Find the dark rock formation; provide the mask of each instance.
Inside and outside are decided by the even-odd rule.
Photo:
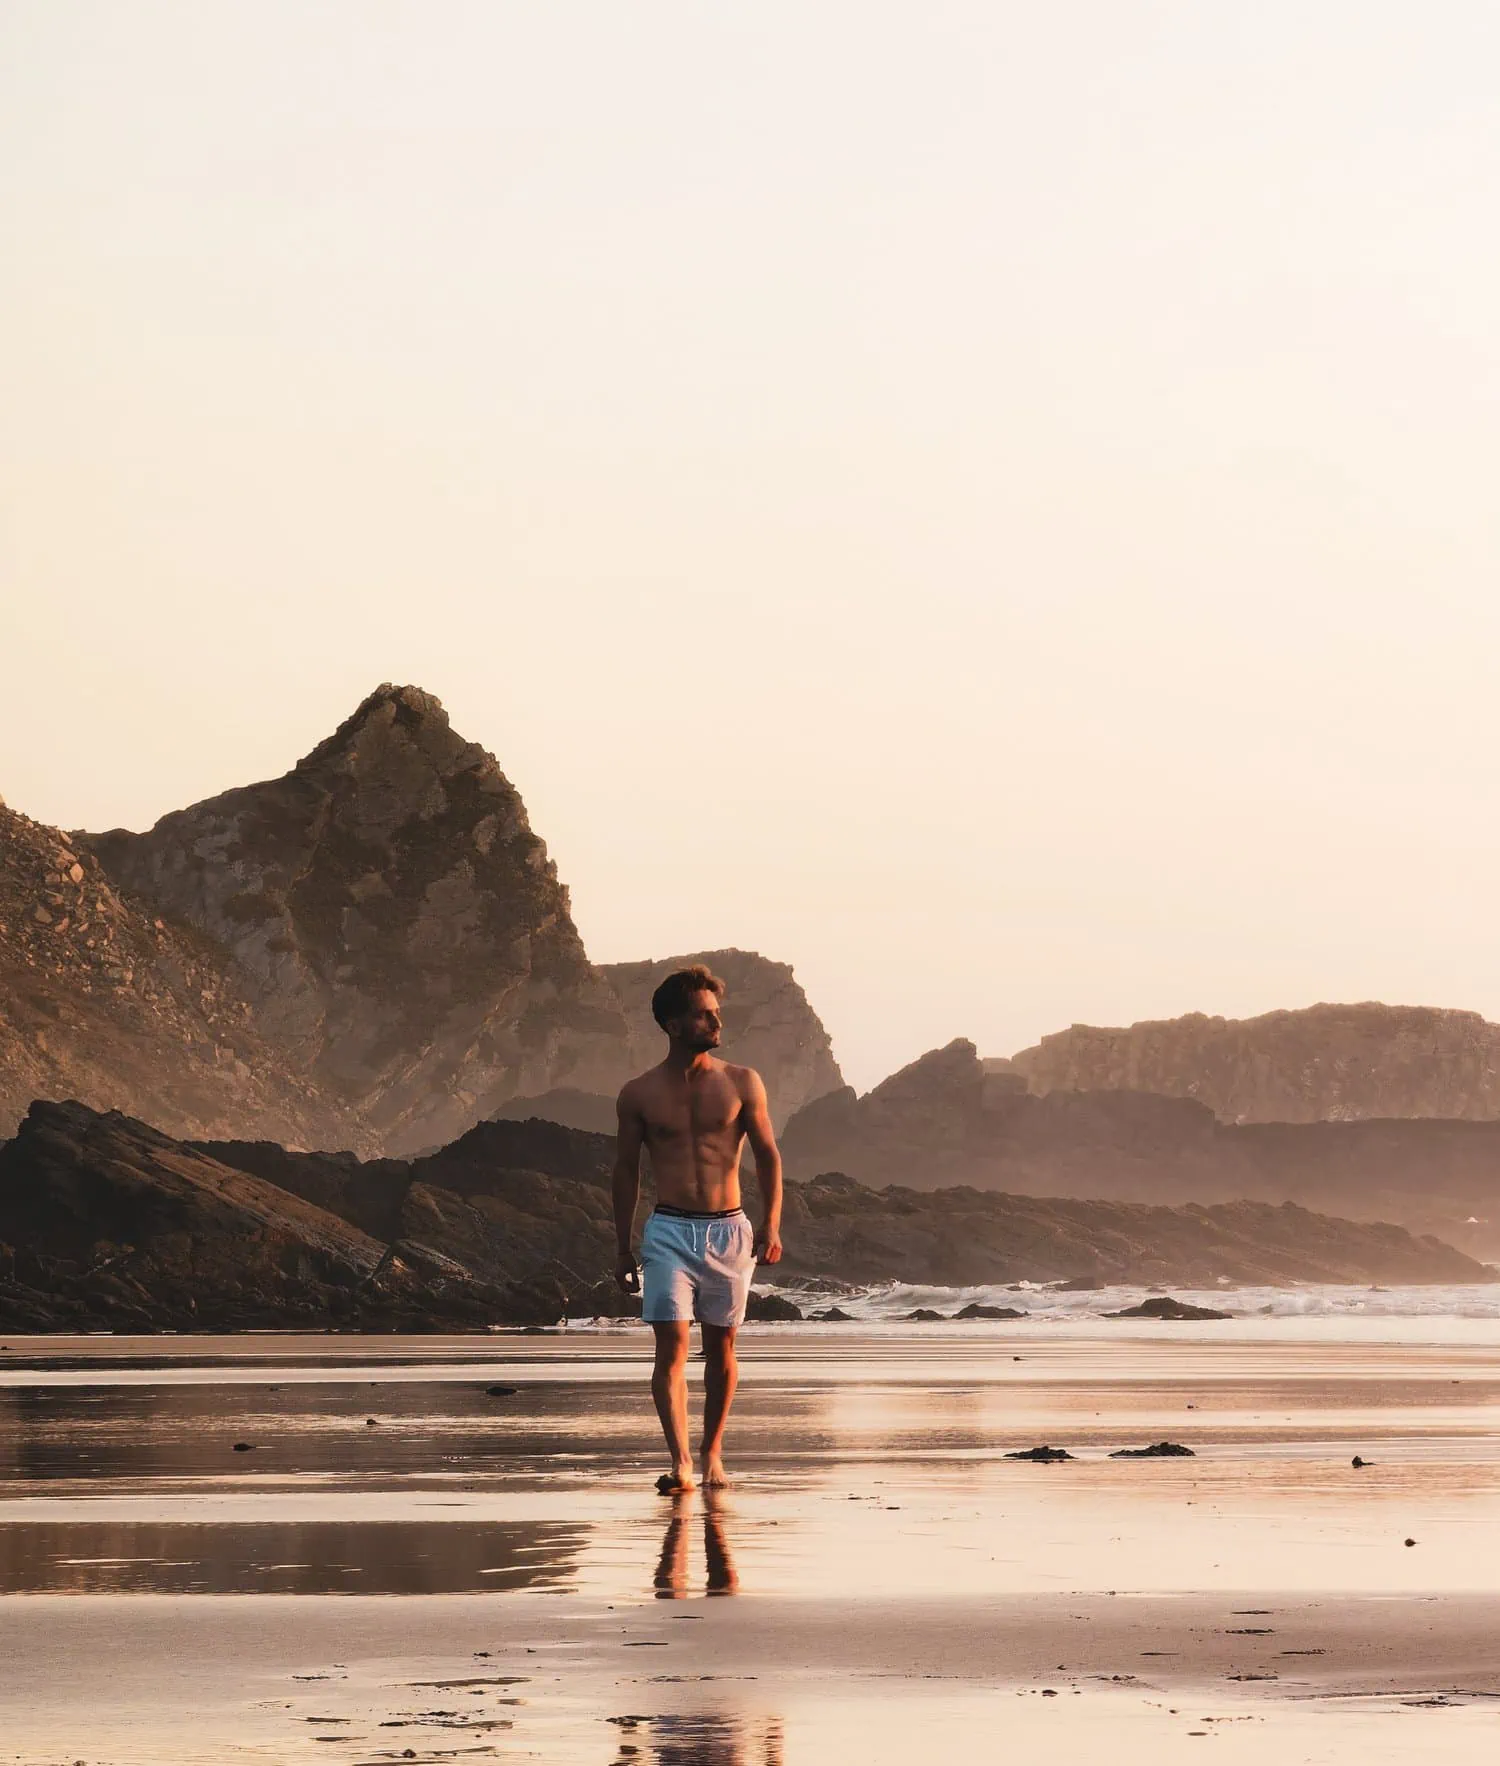
[[[607,1139],[544,1122],[483,1122],[437,1153],[411,1161],[381,1160],[362,1163],[349,1157],[290,1153],[258,1143],[204,1143],[202,1152],[253,1172],[297,1196],[335,1212],[379,1240],[411,1239],[447,1256],[490,1283],[534,1281],[540,1271],[562,1297],[553,1316],[630,1316],[640,1305],[603,1278],[613,1266],[610,1173],[613,1146]]]
[[[567,1292],[567,1302],[564,1316],[570,1321],[639,1319],[642,1311],[641,1295],[624,1293],[611,1276],[581,1283],[576,1273],[563,1269],[561,1273]]]
[[[1215,1129],[1212,1114],[1190,1103],[1131,1094],[1058,1094],[1047,1099],[1029,1097],[1009,1076],[988,1073],[971,1041],[959,1039],[900,1070],[861,1098],[846,1086],[803,1109],[789,1123],[780,1141],[789,1170],[800,1176],[835,1166],[870,1184],[901,1183],[931,1189],[957,1182],[996,1183],[1039,1164],[1059,1182],[1048,1193],[1066,1193],[1070,1184],[1086,1184],[1101,1152],[1115,1147],[1147,1167],[1191,1138],[1207,1144]]]
[[[702,962],[727,983],[723,1008],[723,1058],[757,1068],[766,1084],[773,1117],[778,1127],[804,1105],[844,1085],[827,1033],[788,964],[772,961],[754,952],[726,949],[602,967],[629,1026],[629,1054],[617,1073],[610,1097],[627,1078],[660,1060],[666,1044],[651,1015],[650,998],[656,986],[673,970]]]
[[[89,850],[61,831],[32,822],[0,805],[0,1138],[14,1133],[31,1099],[83,1095],[99,1109],[119,1108],[160,1123],[173,1136],[203,1135],[230,1121],[242,1132],[290,1144],[371,1147],[371,1138],[358,1114],[297,1071],[257,1029],[248,982],[221,948],[196,929],[120,894]]]
[[[921,1189],[966,1185],[1023,1194],[1182,1202],[1249,1198],[1296,1202],[1323,1212],[1365,1220],[1388,1220],[1441,1237],[1481,1256],[1500,1256],[1500,1123],[1419,1120],[1292,1124],[1221,1125],[1206,1106],[1191,1100],[1124,1091],[1025,1093],[979,1060],[972,1044],[960,1041],[927,1055],[860,1099],[848,1087],[803,1109],[780,1138],[789,1174],[804,1177],[835,1167],[870,1185],[901,1184]]]
[[[1197,1099],[1224,1122],[1302,1122],[1385,1118],[1500,1119],[1500,1026],[1468,1011],[1362,1003],[1277,1011],[1242,1021],[1198,1014],[1116,1028],[1075,1025],[1014,1056],[1012,1064],[1033,1092],[1125,1090]]]
[[[270,1326],[377,1328],[479,1327],[506,1310],[506,1296],[415,1247],[385,1247],[345,1221],[243,1171],[235,1170],[118,1113],[97,1115],[77,1103],[36,1104],[0,1156],[0,1239],[13,1248],[0,1265],[0,1318],[8,1327],[34,1330],[94,1328],[231,1330]]]
[[[1056,1448],[1049,1445],[1042,1445],[1026,1450],[1008,1452],[1005,1456],[1008,1460],[1025,1461],[1036,1463],[1054,1463],[1071,1460],[1075,1457],[1065,1449]]]
[[[132,892],[200,928],[230,952],[249,980],[261,1028],[317,1081],[367,1116],[390,1152],[440,1143],[515,1095],[563,1085],[606,1091],[628,1036],[614,994],[589,963],[570,915],[567,896],[517,794],[489,753],[455,735],[439,702],[414,688],[385,685],[283,778],[238,789],[165,817],[144,835],[119,831],[87,838],[109,873]]]
[[[1231,1313],[1193,1305],[1168,1296],[1145,1299],[1135,1306],[1108,1313],[1103,1316],[1118,1319],[1134,1318],[1183,1321],[1203,1321],[1226,1320],[1232,1317]]]
[[[968,1304],[953,1314],[944,1314],[928,1308],[918,1308],[904,1316],[908,1322],[943,1322],[989,1320],[1012,1320],[1027,1317],[1028,1313],[1012,1308],[991,1306],[976,1302]]]
[[[1248,1202],[1172,1208],[1132,1203],[1028,1197],[957,1187],[934,1192],[890,1187],[875,1195],[842,1174],[828,1174],[807,1183],[788,1183],[784,1223],[786,1277],[825,1272],[859,1284],[890,1281],[961,1286],[1058,1279],[1086,1273],[1102,1282],[1212,1287],[1220,1277],[1238,1283],[1276,1285],[1291,1282],[1477,1282],[1495,1279],[1493,1271],[1434,1239],[1414,1237],[1398,1227],[1331,1219],[1294,1206]],[[1382,1267],[1388,1275],[1364,1274]]]
[[[343,1219],[379,1241],[389,1242],[402,1235],[402,1204],[411,1185],[410,1165],[405,1161],[381,1159],[361,1160],[353,1154],[293,1151],[272,1142],[201,1140],[191,1143],[193,1150],[211,1159],[253,1175]]]
[[[976,1148],[985,1148],[994,1125],[1026,1105],[1025,1089],[1011,1075],[988,1072],[971,1041],[958,1039],[904,1067],[862,1097],[846,1085],[823,1096],[793,1115],[782,1136],[782,1150],[790,1168],[807,1175],[830,1165],[853,1172],[869,1183],[902,1182],[930,1188],[961,1179],[955,1173],[972,1162]]]
[[[608,1139],[543,1122],[481,1124],[440,1152],[409,1162],[288,1151],[263,1143],[179,1143],[136,1121],[71,1105],[36,1104],[0,1157],[0,1326],[13,1329],[301,1328],[477,1328],[494,1323],[551,1324],[564,1317],[631,1316],[639,1303],[614,1287]],[[1059,1279],[1084,1270],[1101,1280],[1209,1286],[1218,1278],[1254,1283],[1480,1281],[1491,1273],[1445,1245],[1386,1226],[1335,1221],[1295,1207],[1248,1203],[1180,1208],[1019,1197],[968,1190],[872,1192],[838,1173],[786,1187],[786,1258],[777,1277],[960,1284]],[[968,1309],[968,1316],[1005,1316],[1011,1309]],[[759,1316],[790,1316],[769,1298]],[[849,1321],[835,1305],[813,1317]],[[1148,1301],[1146,1317],[1174,1302]]]
[[[795,1322],[803,1319],[803,1312],[796,1304],[780,1295],[751,1292],[746,1315],[748,1322]]]
[[[1162,1441],[1140,1449],[1122,1449],[1112,1452],[1109,1457],[1116,1459],[1159,1458],[1170,1457],[1195,1457],[1194,1451],[1180,1444],[1167,1441]]]

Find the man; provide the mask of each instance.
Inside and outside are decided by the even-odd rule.
[[[722,1439],[737,1380],[735,1335],[744,1317],[755,1262],[776,1263],[781,1256],[782,1175],[763,1083],[756,1071],[719,1060],[710,1052],[720,1044],[723,983],[701,964],[669,974],[652,996],[652,1015],[670,1040],[665,1060],[624,1087],[617,1100],[618,1136],[612,1191],[618,1248],[616,1279],[629,1292],[636,1276],[632,1240],[640,1183],[640,1152],[648,1149],[658,1198],[641,1238],[642,1315],[656,1333],[652,1394],[671,1458],[671,1471],[657,1481],[663,1495],[695,1488],[688,1443],[686,1365],[693,1320],[702,1326],[705,1400],[700,1462],[704,1484],[723,1486]],[[753,1148],[763,1213],[761,1229],[755,1234],[741,1206],[739,1159],[744,1140]]]

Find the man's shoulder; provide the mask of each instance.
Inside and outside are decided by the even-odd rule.
[[[662,1067],[658,1064],[627,1080],[621,1088],[617,1098],[622,1103],[626,1103],[647,1093],[660,1084]]]
[[[736,1087],[743,1096],[748,1096],[764,1090],[764,1084],[758,1071],[752,1067],[724,1061],[719,1063],[726,1076]]]

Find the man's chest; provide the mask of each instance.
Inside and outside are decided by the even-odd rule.
[[[742,1103],[734,1087],[725,1080],[715,1084],[697,1086],[678,1095],[665,1095],[651,1100],[646,1111],[647,1138],[650,1143],[663,1145],[709,1135],[721,1135],[732,1131],[739,1122]]]

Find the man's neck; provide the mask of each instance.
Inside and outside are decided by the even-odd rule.
[[[713,1057],[710,1051],[693,1049],[671,1043],[664,1065],[671,1071],[689,1078],[713,1070]]]

